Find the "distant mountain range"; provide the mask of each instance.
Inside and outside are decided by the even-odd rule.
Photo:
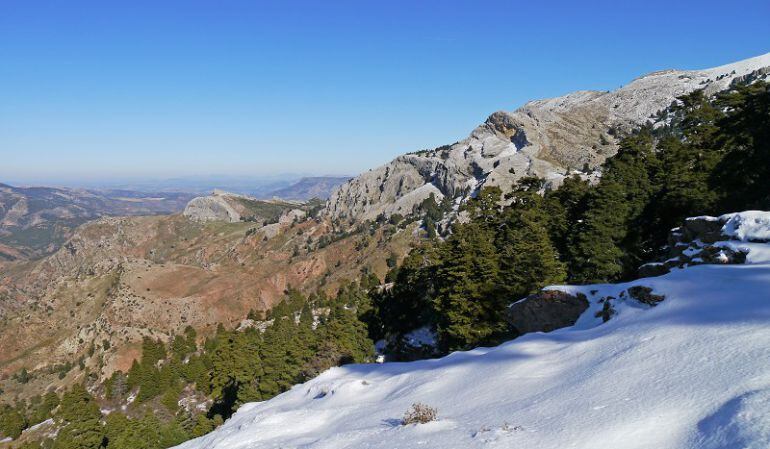
[[[33,258],[52,253],[71,236],[74,229],[85,222],[106,216],[162,215],[180,213],[189,201],[202,194],[207,194],[215,189],[201,190],[202,184],[188,184],[190,191],[175,191],[169,187],[184,188],[185,184],[169,182],[166,186],[156,184],[157,190],[52,188],[54,187],[15,187],[0,183],[0,261]],[[253,181],[252,187],[242,183],[204,184],[234,188],[235,193],[252,192],[253,198],[266,199],[307,200],[313,198],[326,200],[334,188],[347,181],[350,177],[308,177],[292,182],[275,180]]]
[[[60,179],[24,179],[20,180],[8,179],[3,180],[7,184],[22,186],[37,186],[42,185],[52,187],[94,190],[98,191],[113,190],[123,190],[154,193],[163,192],[181,192],[199,195],[209,194],[215,189],[249,196],[264,199],[276,196],[279,191],[297,185],[308,186],[304,188],[312,189],[312,184],[317,183],[333,187],[348,180],[351,176],[315,176],[293,173],[281,173],[269,175],[227,175],[187,176],[168,178],[106,179],[84,180]],[[321,188],[319,198],[324,199],[328,198],[328,193],[324,194],[325,188]],[[311,198],[297,197],[291,199],[307,199]]]
[[[78,189],[39,187],[15,187],[0,183],[0,260],[9,260],[41,256],[54,251],[71,236],[74,228],[88,221],[104,216],[154,215],[175,213],[182,210],[193,195],[186,193],[153,193],[122,190],[108,190],[102,191]]]
[[[330,177],[306,177],[289,186],[275,190],[269,194],[270,196],[288,200],[308,200],[314,198],[326,200],[331,194],[333,189],[347,182],[351,177]]]

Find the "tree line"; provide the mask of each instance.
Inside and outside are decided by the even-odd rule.
[[[621,139],[618,153],[602,164],[600,181],[593,185],[579,176],[568,177],[557,189],[548,188],[542,179],[525,178],[505,197],[498,187],[483,188],[474,199],[467,202],[447,239],[430,241],[412,250],[401,265],[388,274],[392,287],[372,294],[365,319],[373,340],[388,337],[396,353],[406,333],[427,325],[436,331],[441,352],[495,344],[516,336],[505,320],[506,306],[548,285],[568,282],[575,284],[613,282],[635,278],[639,265],[665,255],[668,231],[690,216],[706,214],[714,215],[750,209],[770,209],[770,91],[765,81],[748,85],[741,85],[709,98],[700,90],[682,97],[657,116],[662,120],[655,127],[650,123]]]

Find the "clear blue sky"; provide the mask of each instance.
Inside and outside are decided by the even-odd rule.
[[[0,5],[0,179],[67,179],[136,176],[146,177],[229,173],[238,175],[301,172],[351,175],[382,163],[401,153],[460,140],[494,110],[516,108],[529,99],[554,96],[578,89],[612,89],[645,72],[667,68],[704,68],[770,52],[770,1],[744,1],[733,5],[724,1],[551,2],[547,1],[274,1],[69,1],[1,0]]]

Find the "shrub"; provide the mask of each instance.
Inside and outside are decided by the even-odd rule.
[[[402,419],[402,425],[417,424],[423,424],[437,420],[437,409],[418,402],[413,404],[409,410],[404,415]]]

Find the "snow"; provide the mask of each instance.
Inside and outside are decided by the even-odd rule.
[[[434,332],[428,326],[424,326],[414,330],[404,335],[407,344],[413,347],[428,346],[437,346],[436,336]]]
[[[770,212],[760,211],[746,211],[746,212],[727,214],[719,217],[720,221],[725,222],[722,231],[723,235],[735,238],[744,241],[770,241]]]
[[[494,348],[482,348],[418,362],[351,365],[333,369],[266,402],[246,404],[215,432],[179,446],[184,449],[329,448],[393,448],[682,449],[768,449],[770,443],[770,244],[732,241],[718,243],[750,248],[746,265],[701,265],[675,270],[663,276],[618,284],[549,287],[588,296],[591,305],[574,326],[549,333],[532,333]],[[770,223],[749,212],[734,215],[727,233],[749,241],[770,231]],[[438,409],[438,420],[424,425],[399,425],[404,412],[417,401]],[[629,287],[644,285],[667,298],[653,308],[629,297]],[[611,296],[615,314],[606,324],[596,314],[602,307],[601,299]]]
[[[29,428],[25,429],[25,431],[30,432],[35,431],[39,429],[44,426],[53,425],[54,422],[52,418],[49,418],[45,420],[29,427]]]

